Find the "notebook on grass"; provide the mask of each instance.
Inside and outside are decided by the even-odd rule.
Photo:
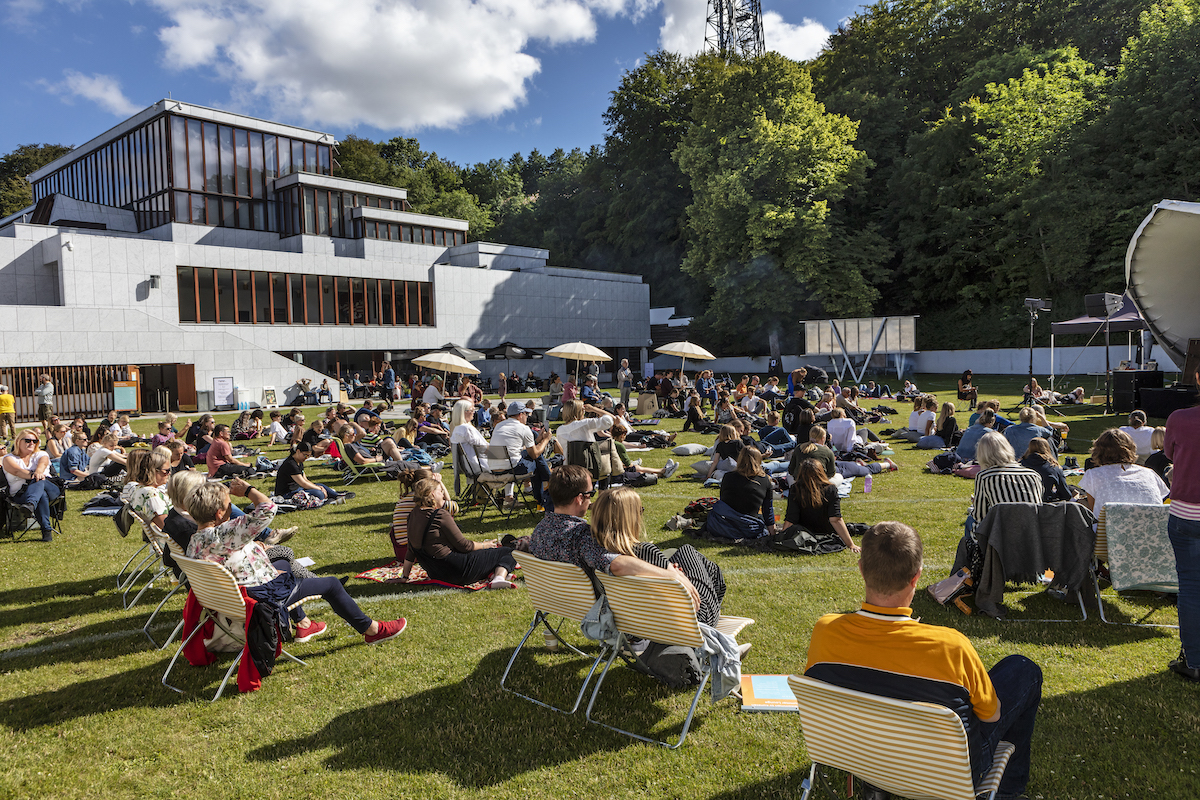
[[[798,712],[798,704],[787,682],[787,675],[752,675],[742,674],[741,679],[742,705],[740,710],[755,712]]]

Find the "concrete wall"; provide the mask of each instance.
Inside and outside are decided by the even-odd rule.
[[[1016,348],[998,349],[925,351],[909,355],[905,374],[955,374],[971,368],[975,374],[1026,375],[1029,367],[1029,350]],[[1056,347],[1054,351],[1054,374],[1059,377],[1069,371],[1073,375],[1105,372],[1105,358],[1103,346],[1087,347]],[[704,362],[688,362],[687,370],[690,376],[696,369],[711,368],[715,373],[730,373],[736,378],[743,374],[766,375],[768,358],[731,357]],[[835,375],[836,371],[829,358],[785,355],[782,359],[785,374],[792,369],[809,364],[817,365]],[[1040,380],[1050,375],[1050,347],[1034,348],[1034,373]],[[656,368],[679,369],[680,358],[649,353]],[[1110,346],[1111,367],[1115,369],[1121,361],[1131,357],[1125,344]],[[1171,371],[1178,369],[1166,356],[1161,348],[1155,347],[1151,355],[1159,361],[1160,370]],[[871,371],[878,373],[884,362],[877,357],[878,368]],[[888,368],[889,378],[895,378],[894,366]]]

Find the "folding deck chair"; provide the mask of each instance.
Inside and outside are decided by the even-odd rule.
[[[515,482],[515,477],[510,474],[498,473],[474,467],[466,457],[462,444],[455,444],[455,456],[458,460],[459,470],[462,475],[467,478],[467,485],[458,499],[464,506],[470,502],[477,502],[480,506],[480,522],[489,506],[493,507],[503,516],[510,517],[512,513],[506,513],[495,497],[497,491]],[[487,449],[477,455],[486,460]]]
[[[931,703],[892,699],[848,689],[805,676],[791,675],[787,680],[797,700],[806,749],[813,762],[808,776],[802,783],[802,800],[806,800],[818,785],[830,799],[840,796],[825,782],[820,765],[843,770],[891,794],[913,800],[975,800],[981,794],[993,799],[1015,746],[1002,740],[996,748],[991,767],[978,787],[973,784],[967,736],[961,718],[949,708]]]
[[[204,609],[196,626],[188,637],[182,641],[162,678],[163,685],[183,695],[185,691],[166,682],[176,662],[186,646],[203,628],[206,621],[211,619],[217,627],[233,640],[245,644],[246,605],[236,581],[230,572],[220,565],[213,562],[188,558],[179,553],[178,549],[172,541],[170,545],[173,557],[187,577],[190,589]],[[231,676],[246,653],[243,647],[227,670],[212,702],[216,702],[222,694]],[[288,605],[289,610],[308,601],[319,599],[315,597],[305,597]],[[283,649],[282,655],[301,665],[307,664]],[[226,624],[225,617],[232,622],[232,626]]]
[[[586,690],[601,661],[607,653],[609,647],[603,644],[578,692],[573,707],[568,711],[507,687],[505,683],[521,650],[540,625],[576,654],[586,659],[590,656],[560,637],[560,631],[565,621],[582,622],[596,600],[595,589],[585,572],[576,565],[538,559],[527,553],[520,553],[519,560],[525,580],[525,587],[535,610],[531,625],[509,660],[500,682],[501,688],[538,705],[569,715],[578,710]],[[552,626],[550,619],[553,615],[562,617],[557,626]]]
[[[1179,589],[1175,557],[1167,529],[1169,506],[1108,503],[1099,510],[1092,578],[1101,620],[1106,623],[1150,627],[1178,628],[1178,625],[1143,623],[1114,623],[1106,618],[1098,577],[1101,562],[1107,562],[1111,586],[1114,591],[1139,590],[1177,594]]]
[[[681,584],[672,579],[653,576],[614,576],[597,573],[620,633],[618,644],[612,651],[597,682],[586,711],[587,721],[642,741],[676,749],[682,744],[686,737],[701,695],[712,672],[712,664],[707,657],[701,657],[702,678],[693,698],[678,741],[672,744],[627,731],[596,720],[592,712],[608,671],[619,654],[628,648],[628,637],[638,637],[665,645],[681,645],[700,648],[704,643],[690,596]],[[755,620],[748,618],[722,615],[715,629],[732,637]]]

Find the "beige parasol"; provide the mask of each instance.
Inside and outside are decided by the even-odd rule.
[[[654,350],[659,353],[681,357],[683,364],[681,368],[681,372],[686,369],[686,359],[691,358],[695,360],[712,360],[716,357],[705,349],[686,341],[680,341],[667,344]]]
[[[441,351],[428,353],[413,360],[413,364],[431,369],[443,371],[443,386],[445,386],[446,373],[451,372],[475,375],[480,374],[480,370],[464,359],[452,353]]]
[[[598,361],[612,361],[611,357],[600,349],[583,342],[574,342],[557,346],[545,351],[545,355],[567,359],[572,359],[576,361],[576,383],[578,383],[578,365],[581,360]]]

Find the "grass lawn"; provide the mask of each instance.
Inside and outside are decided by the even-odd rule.
[[[154,651],[139,630],[167,587],[155,586],[135,609],[123,611],[114,575],[141,542],[120,538],[110,520],[78,515],[84,497],[74,493],[62,535],[52,544],[0,541],[0,697],[0,798],[153,797],[552,797],[757,798],[798,796],[809,764],[796,715],[740,713],[733,699],[714,706],[704,698],[685,746],[674,752],[641,743],[539,707],[499,690],[499,675],[533,615],[525,590],[477,593],[350,581],[348,589],[374,618],[408,617],[410,628],[394,642],[370,648],[325,606],[309,606],[311,616],[329,622],[331,634],[289,648],[309,666],[282,661],[258,692],[209,702],[228,660],[201,669],[178,664],[172,681],[193,693],[182,697],[159,684],[173,650]],[[1174,629],[1103,625],[1093,611],[1087,622],[1027,623],[966,617],[938,606],[921,593],[914,614],[968,634],[988,666],[1013,651],[1032,657],[1045,671],[1044,697],[1035,735],[1031,798],[1194,797],[1200,794],[1194,750],[1200,715],[1198,688],[1166,671],[1180,647]],[[725,612],[757,619],[739,638],[755,644],[743,668],[750,673],[790,673],[802,667],[812,623],[823,613],[856,609],[862,592],[854,558],[849,552],[816,558],[761,553],[694,540],[662,528],[664,521],[705,492],[686,463],[675,478],[643,490],[651,539],[667,547],[690,541],[723,567],[728,584]],[[901,471],[876,477],[871,495],[857,491],[842,504],[848,522],[898,519],[913,525],[926,541],[926,585],[948,574],[972,483],[923,471],[930,454],[896,444]],[[397,484],[359,483],[349,504],[287,515],[281,524],[302,526],[290,545],[325,575],[355,574],[392,558],[386,534]],[[623,667],[609,676],[597,713],[623,727],[667,735],[682,723],[691,693],[670,691]],[[564,702],[582,676],[582,660],[549,653],[531,638],[530,656],[517,663],[515,686]],[[1122,421],[1089,407],[1065,407],[1073,453],[1081,457],[1096,432]],[[481,526],[477,514],[461,518],[468,536],[529,533],[536,519],[529,511],[505,525],[492,510]],[[1009,595],[1013,616],[1078,618],[1078,609],[1037,595],[1025,600]],[[978,376],[977,383],[1009,409],[1018,401],[1023,378]],[[1131,593],[1112,606],[1111,619],[1137,620],[1159,604],[1151,595]],[[952,399],[955,376],[919,376],[921,389]],[[176,623],[184,601],[177,596],[160,615],[159,641]],[[340,485],[332,470],[309,466],[309,478]],[[647,466],[662,466],[669,452],[642,453]],[[1155,621],[1175,623],[1173,606],[1155,611]],[[886,426],[903,426],[909,405]],[[150,434],[154,421],[141,420],[134,429]],[[680,443],[702,438],[681,433]]]

